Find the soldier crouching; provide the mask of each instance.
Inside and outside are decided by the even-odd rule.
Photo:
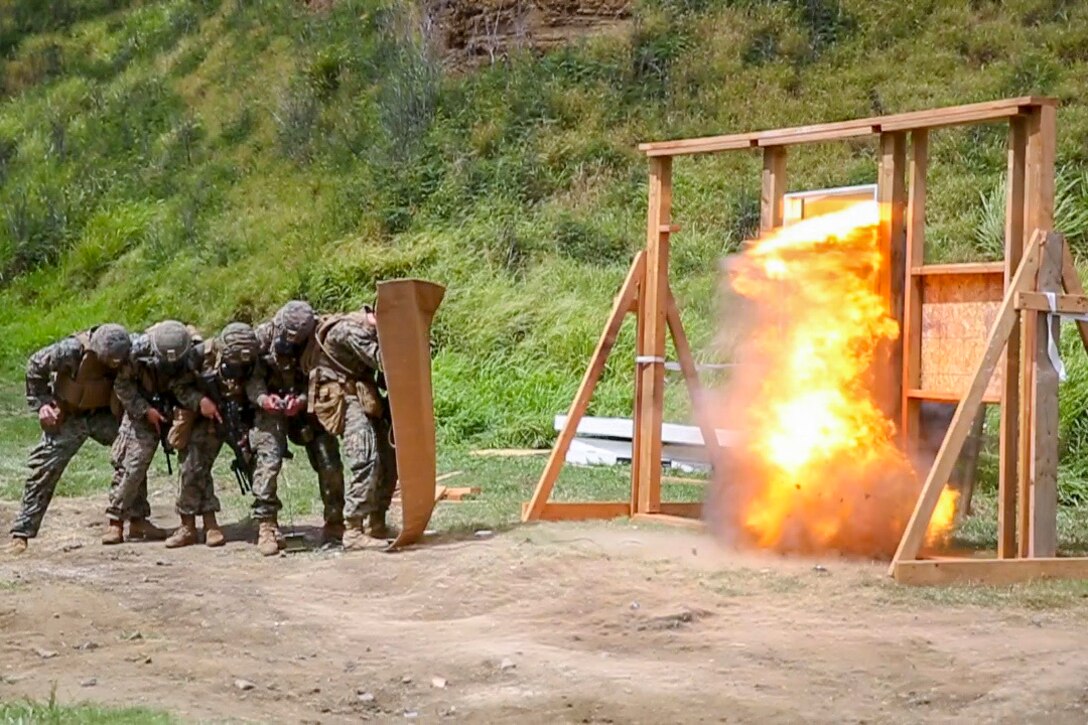
[[[357,312],[323,317],[318,323],[313,342],[304,359],[310,382],[310,407],[329,433],[341,436],[351,475],[344,501],[343,513],[345,524],[344,549],[359,549],[385,545],[390,533],[386,524],[386,516],[397,480],[396,459],[390,440],[390,420],[386,403],[379,394],[377,383],[380,355],[375,314],[367,307]]]
[[[259,367],[257,339],[252,328],[244,323],[231,323],[226,326],[217,338],[202,344],[202,368],[197,378],[197,390],[215,405],[216,411],[212,418],[198,417],[195,410],[184,410],[180,424],[171,429],[171,435],[178,434],[174,442],[181,454],[181,482],[175,508],[182,523],[166,542],[168,549],[197,543],[196,516],[202,517],[206,546],[213,547],[224,545],[225,539],[216,519],[221,504],[215,494],[212,467],[225,443],[235,455],[232,467],[245,493],[251,484],[254,456],[249,440],[253,421],[253,401],[264,392],[263,374]],[[200,400],[193,401],[199,409]]]
[[[259,325],[255,330],[260,348],[260,359],[265,373],[266,391],[258,397],[259,408],[251,437],[256,455],[253,489],[254,496],[253,517],[259,522],[258,551],[267,557],[276,554],[283,546],[277,518],[282,505],[278,493],[278,481],[287,452],[288,440],[305,447],[309,463],[318,475],[319,486],[325,509],[323,536],[326,541],[339,540],[343,534],[344,478],[338,443],[308,411],[307,379],[300,360],[311,340],[317,319],[311,306],[303,301],[290,301],[278,310],[272,321]]]
[[[120,405],[114,394],[114,381],[118,371],[127,360],[130,348],[130,337],[121,325],[105,324],[66,338],[35,353],[28,362],[26,376],[27,403],[37,412],[42,433],[39,443],[33,448],[28,461],[30,472],[25,485],[21,509],[12,526],[11,550],[19,554],[27,549],[27,540],[36,536],[60,478],[70,461],[88,438],[107,446],[112,445],[118,436]],[[142,488],[143,496],[137,496],[133,504],[137,512],[147,509],[146,488]]]
[[[198,401],[195,406],[205,417],[212,418],[216,413],[215,406],[194,391],[195,372],[200,366],[200,349],[194,345],[190,331],[179,321],[163,321],[149,328],[146,333],[134,338],[128,360],[116,379],[115,389],[125,411],[119,435],[112,452],[114,474],[107,511],[108,525],[102,544],[118,544],[124,540],[123,522],[146,486],[146,474],[157,449],[172,422],[174,411],[182,407],[181,400]],[[154,529],[148,538],[165,539],[167,533]],[[130,525],[130,538],[133,534],[134,519]]]

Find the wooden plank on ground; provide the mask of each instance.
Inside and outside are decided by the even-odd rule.
[[[471,456],[485,458],[500,457],[520,457],[539,456],[546,455],[550,452],[549,449],[482,449],[469,452]]]
[[[440,500],[455,502],[459,502],[473,497],[481,493],[481,487],[441,487],[444,489]]]
[[[924,541],[925,534],[937,503],[951,473],[982,402],[984,391],[1001,357],[1016,318],[1014,305],[1015,293],[1032,284],[1039,264],[1040,250],[1044,243],[1040,232],[1034,238],[1014,278],[989,337],[986,350],[970,388],[957,407],[947,433],[930,470],[889,569],[889,575],[894,574],[895,562],[916,559]]]
[[[1016,543],[1018,483],[1020,390],[1020,325],[1018,316],[1011,331],[1002,369],[999,444],[998,529],[997,553],[999,558],[1010,559],[1017,555]],[[1004,249],[1004,283],[1007,290],[1023,256],[1024,222],[1024,196],[1027,131],[1026,119],[1017,117],[1011,120],[1008,140],[1006,214]]]
[[[688,478],[684,477],[663,475],[661,480],[663,484],[686,485],[703,486],[709,483],[709,479],[695,478]]]
[[[998,586],[1043,579],[1088,579],[1088,558],[1035,558],[1031,559],[954,559],[901,561],[894,565],[893,577],[901,584],[927,586],[942,586],[954,584],[981,584]]]
[[[539,517],[555,485],[581,418],[585,412],[616,340],[624,318],[628,313],[631,302],[637,294],[645,269],[645,252],[638,252],[625,280],[614,301],[613,307],[567,416],[567,422],[557,439],[528,506],[523,513],[523,521],[533,520]]]

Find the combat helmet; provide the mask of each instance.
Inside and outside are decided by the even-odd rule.
[[[250,325],[239,322],[232,322],[223,328],[219,336],[221,345],[221,358],[224,362],[247,365],[255,361],[259,353],[259,343],[254,330]]]
[[[131,339],[125,328],[118,324],[108,323],[96,327],[92,330],[87,346],[101,362],[112,368],[118,368],[127,358],[131,348]]]
[[[173,320],[168,320],[156,324],[148,330],[148,335],[152,348],[157,355],[167,363],[175,363],[181,360],[192,346],[192,338],[190,332],[186,326],[180,322]]]
[[[316,327],[316,314],[309,303],[297,300],[292,300],[281,307],[274,316],[273,323],[275,332],[274,347],[277,354],[293,356],[300,352]]]

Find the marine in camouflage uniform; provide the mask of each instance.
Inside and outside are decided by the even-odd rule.
[[[196,411],[186,409],[171,431],[181,458],[181,476],[176,508],[181,520],[180,526],[165,542],[169,549],[197,543],[196,516],[202,516],[206,545],[212,547],[224,545],[225,539],[216,519],[220,504],[215,494],[212,467],[224,444],[231,438],[244,459],[246,468],[251,471],[254,456],[249,437],[253,424],[256,399],[264,393],[264,373],[259,360],[257,339],[250,325],[235,322],[227,325],[217,338],[201,344],[202,365],[197,384],[198,389],[216,405],[217,413],[211,418],[200,417]]]
[[[36,412],[43,432],[38,444],[32,450],[28,462],[30,470],[25,486],[21,509],[12,526],[12,550],[17,553],[25,551],[28,539],[36,536],[57,484],[70,461],[88,438],[107,446],[114,444],[118,432],[120,407],[113,391],[116,373],[127,359],[130,347],[130,337],[121,325],[105,324],[71,336],[38,351],[29,359],[26,370],[26,396],[30,408]],[[145,486],[140,486],[128,513],[139,533],[142,519],[149,509]]]
[[[111,485],[109,505],[107,509],[108,527],[102,539],[103,544],[117,544],[123,541],[123,521],[139,494],[141,486],[146,487],[146,473],[160,443],[160,431],[171,424],[172,412],[180,408],[199,410],[204,417],[213,417],[217,412],[213,403],[200,395],[195,386],[195,377],[202,361],[200,345],[194,346],[191,331],[178,321],[163,321],[148,329],[146,333],[134,337],[128,361],[122,368],[115,381],[115,391],[125,411],[118,436],[112,451],[112,463],[115,470]],[[155,538],[166,538],[164,533]]]
[[[304,359],[310,382],[310,408],[329,432],[342,437],[342,445],[350,471],[343,511],[346,528],[342,541],[345,549],[365,548],[377,545],[383,546],[390,535],[385,520],[397,480],[396,459],[390,440],[390,420],[387,406],[378,389],[380,358],[376,318],[371,308],[365,307],[358,312],[324,317],[319,322],[311,345]]]
[[[260,357],[265,373],[266,390],[255,396],[259,406],[251,439],[256,455],[253,489],[254,496],[253,517],[259,522],[258,551],[267,557],[275,554],[284,546],[277,519],[282,504],[278,496],[278,480],[287,451],[287,441],[304,446],[311,466],[317,473],[325,514],[324,536],[326,540],[339,540],[343,534],[343,504],[344,476],[337,439],[324,430],[314,415],[307,410],[307,378],[301,366],[301,358],[311,340],[316,324],[316,317],[309,303],[292,300],[279,309],[273,319],[258,326],[255,331],[260,348]]]

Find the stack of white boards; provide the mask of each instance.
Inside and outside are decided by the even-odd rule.
[[[632,462],[633,421],[625,418],[583,417],[566,456],[566,462],[575,465],[613,465]],[[685,472],[710,471],[710,466],[702,434],[699,427],[667,423],[662,425],[662,464]],[[728,447],[736,436],[733,432],[719,429],[716,433],[720,447]],[[567,420],[567,415],[556,415],[554,425],[556,431],[561,431]]]

